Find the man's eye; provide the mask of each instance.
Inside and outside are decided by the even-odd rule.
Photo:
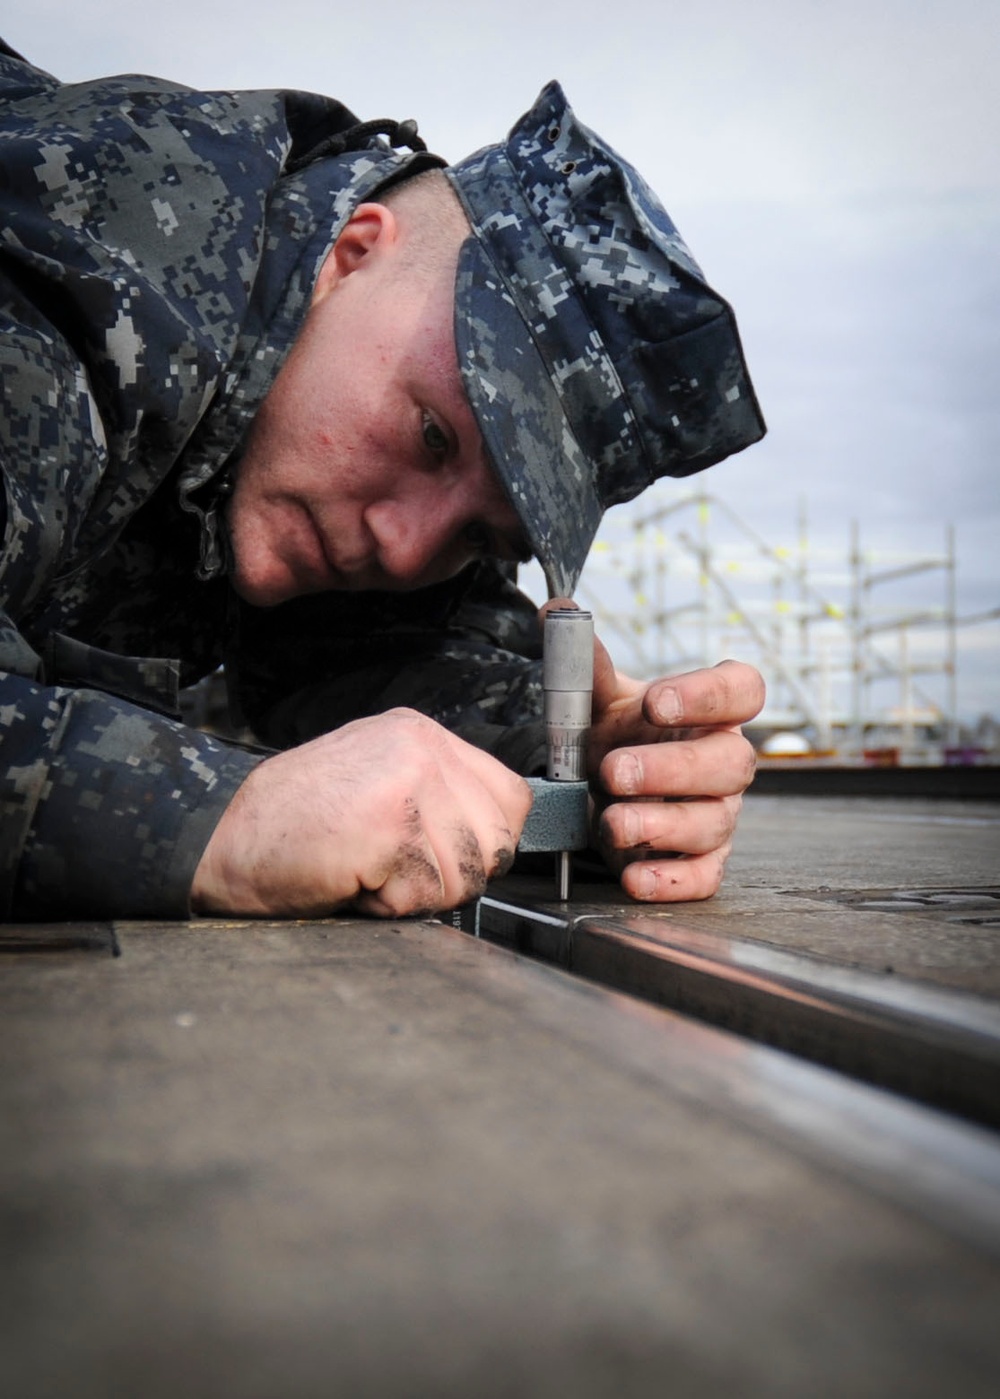
[[[425,412],[422,416],[422,425],[421,429],[424,445],[436,460],[443,461],[448,453],[450,444],[447,436],[443,429]]]

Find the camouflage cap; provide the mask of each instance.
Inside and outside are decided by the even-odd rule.
[[[708,285],[668,215],[636,170],[576,118],[557,82],[551,82],[501,145],[489,146],[446,170],[474,231],[459,253],[455,302],[456,343],[465,387],[492,459],[519,514],[554,595],[571,595],[606,507],[633,498],[661,475],[681,476],[706,468],[764,436],[765,427],[748,375],[732,310]]]

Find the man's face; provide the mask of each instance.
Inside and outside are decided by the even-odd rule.
[[[489,465],[476,422],[462,388],[453,333],[454,268],[407,270],[405,239],[392,212],[381,205],[361,205],[326,261],[303,329],[255,419],[238,472],[228,515],[235,559],[234,587],[250,603],[267,607],[301,594],[331,590],[412,589],[446,579],[484,552],[510,559],[528,556],[520,521]]]

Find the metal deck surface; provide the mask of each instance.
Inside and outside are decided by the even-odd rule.
[[[296,1396],[995,1395],[1000,1378],[1000,1135],[979,1125],[432,922],[223,923],[0,929],[0,1162],[0,1393],[33,1396]],[[929,900],[928,893],[995,887],[1000,814],[998,808],[752,797],[725,892],[709,904],[642,912],[690,938],[729,940],[901,988],[947,998],[988,1029],[1000,979],[991,907]],[[611,887],[578,886],[573,916],[624,917]],[[494,894],[538,912],[545,899],[531,881],[505,881]]]

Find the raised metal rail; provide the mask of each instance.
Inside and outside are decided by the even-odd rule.
[[[677,1011],[992,1128],[1000,1128],[1000,1008],[971,997],[859,971],[747,940],[697,932],[642,913],[606,912],[488,896],[479,901],[478,936],[599,983]]]

